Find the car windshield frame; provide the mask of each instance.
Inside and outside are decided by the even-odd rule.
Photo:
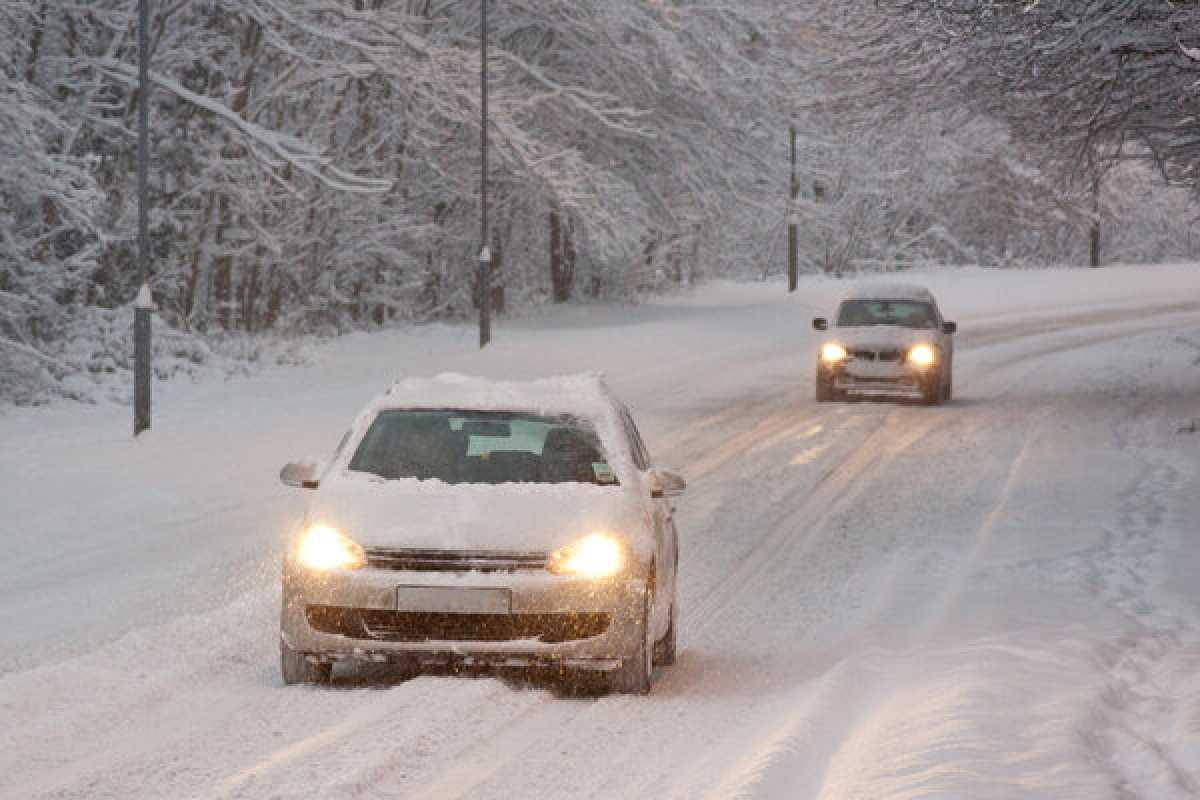
[[[613,448],[606,447],[593,422],[575,415],[515,410],[394,408],[378,410],[346,459],[345,470],[383,480],[435,480],[453,486],[525,484],[542,485],[574,484],[620,487],[620,482],[611,461]]]
[[[839,307],[836,324],[837,328],[856,328],[890,326],[907,328],[914,330],[937,330],[938,311],[935,304],[925,300],[906,298],[852,298],[843,301]],[[880,308],[877,313],[871,306],[909,308],[909,313],[892,315]],[[924,312],[924,324],[913,324],[904,320],[911,320],[917,311]]]

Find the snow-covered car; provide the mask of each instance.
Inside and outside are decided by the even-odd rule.
[[[952,395],[955,323],[944,320],[932,293],[924,287],[904,284],[864,284],[842,297],[832,328],[826,318],[813,319],[813,328],[824,333],[817,355],[816,376],[816,400],[821,403],[842,399],[850,395],[917,399],[931,405],[950,400]]]
[[[328,463],[292,462],[279,475],[284,484],[312,490],[303,521],[289,542],[284,560],[280,663],[285,684],[329,681],[334,662],[351,659],[405,664],[551,668],[569,680],[587,674],[624,693],[649,692],[654,666],[673,664],[676,652],[678,539],[671,500],[686,488],[679,475],[655,468],[629,412],[598,376],[578,376],[523,382],[495,382],[455,375],[399,381],[362,411]]]

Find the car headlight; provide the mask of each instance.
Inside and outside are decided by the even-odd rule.
[[[836,363],[845,360],[848,356],[847,350],[839,344],[835,343],[827,343],[822,347],[821,354],[822,360],[828,363]]]
[[[608,535],[602,534],[592,534],[579,541],[556,550],[550,556],[547,562],[547,569],[554,574],[575,576],[592,579],[599,579],[611,577],[621,571],[625,564],[625,549],[620,541]]]
[[[930,366],[936,362],[937,358],[935,350],[928,345],[917,345],[910,350],[908,354],[908,361],[913,364],[919,367],[926,367]]]
[[[296,559],[302,565],[315,570],[348,569],[357,569],[366,565],[365,552],[361,546],[334,529],[319,525],[308,528],[303,534],[296,552]]]

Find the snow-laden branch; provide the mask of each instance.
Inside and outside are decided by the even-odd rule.
[[[347,192],[376,193],[386,192],[393,186],[391,181],[360,177],[338,168],[314,146],[297,137],[263,127],[247,120],[219,101],[192,92],[168,77],[152,72],[151,79],[153,84],[215,115],[242,132],[255,144],[274,154],[278,158],[268,163],[275,168],[288,164],[309,175],[331,189]],[[102,59],[97,62],[111,76],[121,79],[130,87],[137,86],[137,70],[131,65],[109,59]]]

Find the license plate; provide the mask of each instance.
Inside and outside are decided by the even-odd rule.
[[[397,611],[442,613],[478,613],[507,614],[511,612],[511,593],[509,589],[401,586],[397,588]]]
[[[851,377],[863,379],[893,379],[903,377],[907,374],[894,363],[875,364],[871,363],[856,363],[847,368],[847,372]]]

